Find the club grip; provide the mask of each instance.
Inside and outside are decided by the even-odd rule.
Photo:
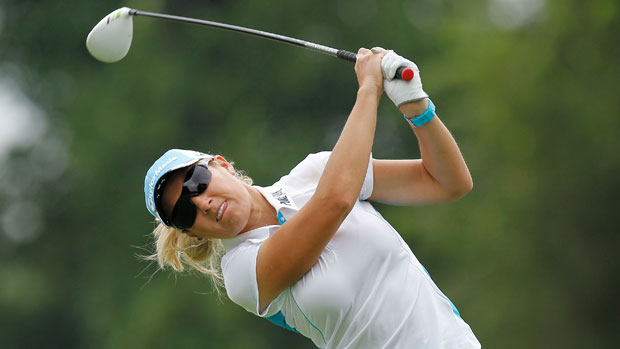
[[[344,50],[338,50],[337,53],[337,57],[342,59],[347,60],[351,62],[356,62],[356,54],[352,52]]]
[[[398,68],[395,74],[394,79],[400,79],[405,81],[409,81],[413,79],[414,75],[414,71],[408,67],[403,66]],[[344,50],[338,50],[336,56],[339,58],[352,62],[356,62],[356,54],[352,52]]]

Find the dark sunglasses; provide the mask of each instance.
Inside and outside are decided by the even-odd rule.
[[[191,200],[192,197],[202,194],[207,188],[211,180],[212,175],[208,167],[206,162],[200,162],[192,167],[187,173],[185,177],[181,194],[174,207],[169,220],[169,225],[181,230],[187,230],[193,226],[197,215],[197,209]]]

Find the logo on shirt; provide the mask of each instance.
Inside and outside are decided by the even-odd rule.
[[[284,189],[280,189],[270,194],[282,205],[292,207],[292,205],[287,195],[283,190]]]

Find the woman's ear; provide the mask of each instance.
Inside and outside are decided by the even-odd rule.
[[[235,171],[233,165],[226,160],[223,156],[222,156],[219,155],[215,156],[213,160],[221,167],[225,169],[230,173],[234,175],[235,173]]]

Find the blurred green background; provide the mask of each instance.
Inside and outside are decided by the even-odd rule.
[[[475,188],[467,197],[450,204],[414,208],[377,206],[401,233],[444,292],[450,297],[486,348],[611,348],[619,343],[619,225],[620,121],[620,4],[614,0],[455,0],[215,1],[43,1],[3,0],[0,4],[0,341],[3,348],[163,348],[178,347],[241,348],[312,347],[311,342],[247,313],[224,297],[218,300],[206,278],[190,274],[173,276],[135,258],[151,248],[149,234],[154,222],[143,205],[143,177],[151,162],[169,148],[178,147],[220,153],[231,159],[260,185],[270,185],[310,152],[331,149],[354,101],[357,84],[352,64],[303,49],[232,32],[140,17],[134,20],[134,41],[127,58],[116,64],[103,64],[90,57],[84,45],[88,33],[103,16],[122,6],[218,21],[264,30],[353,51],[362,46],[392,48],[420,65],[424,86],[436,104],[438,113],[456,137],[474,178]],[[387,97],[382,99],[374,152],[376,158],[418,157],[417,141]]]

